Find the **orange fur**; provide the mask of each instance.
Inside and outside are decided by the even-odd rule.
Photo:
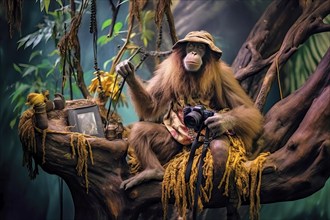
[[[242,139],[246,146],[247,150],[251,150],[252,140],[261,129],[262,121],[262,116],[257,108],[255,108],[253,102],[244,91],[236,80],[230,67],[222,61],[215,59],[209,52],[204,60],[201,72],[195,73],[190,73],[185,71],[182,64],[183,56],[184,58],[183,50],[175,49],[172,54],[159,65],[153,78],[148,81],[145,90],[140,81],[130,82],[130,93],[137,113],[141,118],[151,121],[159,121],[158,119],[162,118],[167,111],[171,102],[177,100],[180,96],[187,97],[195,93],[202,97],[210,97],[212,108],[218,111],[224,108],[228,108],[231,110],[223,114],[228,114],[234,117],[234,130]]]

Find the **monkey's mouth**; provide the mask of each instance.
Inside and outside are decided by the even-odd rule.
[[[199,65],[199,63],[194,61],[186,61],[187,64],[192,65]]]

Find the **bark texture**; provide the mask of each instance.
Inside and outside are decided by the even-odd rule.
[[[278,102],[271,108],[265,116],[264,130],[256,142],[255,156],[262,152],[272,152],[264,164],[260,196],[262,203],[269,203],[300,199],[312,194],[322,188],[330,175],[330,86],[329,82],[330,62],[330,48],[322,59],[315,71],[305,84],[299,90]],[[127,142],[123,140],[109,141],[103,138],[90,137],[86,138],[92,146],[94,164],[88,159],[87,166],[89,187],[87,194],[84,176],[78,176],[76,170],[78,158],[72,159],[65,156],[72,153],[69,134],[48,133],[46,137],[46,146],[43,152],[42,135],[38,133],[37,138],[38,146],[34,158],[46,172],[58,175],[64,179],[71,190],[74,202],[76,219],[136,219],[140,216],[149,219],[161,218],[161,182],[149,182],[134,188],[130,192],[125,192],[119,188],[120,182],[130,176],[126,160]],[[262,110],[271,85],[275,78],[276,74],[302,43],[312,34],[330,30],[330,25],[323,23],[322,19],[330,13],[330,6],[329,1],[292,1],[280,0],[273,1],[257,23],[239,52],[233,64],[237,79],[241,81],[245,89],[250,90],[250,95],[256,98],[256,105]],[[53,111],[48,114],[49,129],[59,131],[67,131],[67,108],[62,111]],[[210,202],[204,205],[211,208],[226,206],[228,198],[222,195],[223,189],[214,188]],[[227,152],[212,155],[219,166],[215,166],[214,175],[218,177],[214,181],[215,185],[219,183],[219,179],[224,173],[223,167],[227,159]],[[42,153],[45,152],[45,163],[42,163]],[[81,103],[75,103],[78,107]]]

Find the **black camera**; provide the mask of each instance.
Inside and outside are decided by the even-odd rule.
[[[209,117],[213,116],[214,114],[214,112],[206,109],[203,105],[197,105],[193,107],[189,106],[188,106],[183,109],[184,117],[184,121],[185,125],[189,128],[193,128],[195,131],[199,131],[204,124],[204,121]]]

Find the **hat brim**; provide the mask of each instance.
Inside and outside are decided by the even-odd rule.
[[[184,39],[179,40],[173,45],[172,49],[175,49],[179,47],[188,42],[191,42],[202,43],[206,44],[209,48],[214,54],[218,59],[220,59],[222,55],[222,51],[212,42],[204,38],[195,36],[191,36],[193,37],[189,37],[189,39],[184,38]]]

